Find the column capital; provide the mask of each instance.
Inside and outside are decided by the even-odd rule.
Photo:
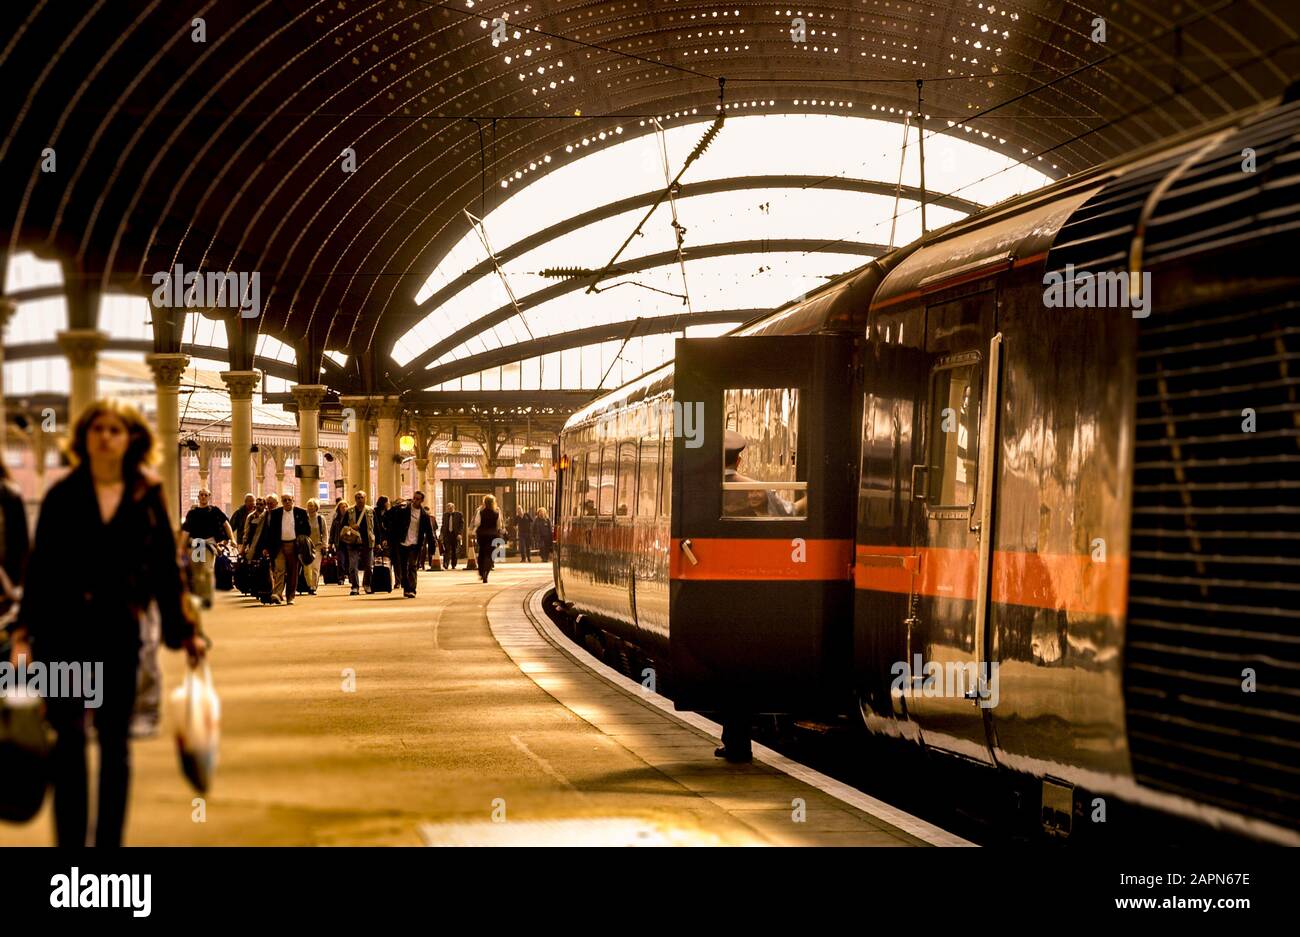
[[[160,389],[165,388],[174,389],[178,388],[180,379],[190,360],[188,355],[177,353],[154,353],[146,355],[145,361],[153,370],[156,384]]]
[[[250,400],[261,379],[261,373],[255,370],[247,371],[225,371],[218,373],[230,392],[232,401],[241,401]]]
[[[92,367],[96,364],[98,352],[102,349],[107,340],[107,334],[97,329],[71,329],[58,332],[56,338],[61,348],[73,367]]]
[[[405,408],[400,398],[393,396],[381,395],[369,397],[369,402],[376,415],[377,420],[398,420]]]
[[[319,411],[322,400],[328,392],[328,387],[324,385],[306,385],[300,384],[292,387],[290,391],[298,405],[300,411]]]
[[[11,318],[17,311],[17,304],[13,301],[7,298],[0,297],[0,336],[4,336],[3,335]]]

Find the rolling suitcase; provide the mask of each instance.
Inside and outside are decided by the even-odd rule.
[[[340,571],[337,557],[335,553],[331,551],[324,554],[321,563],[321,581],[326,584],[338,584],[341,580]]]
[[[273,588],[273,581],[271,561],[263,557],[259,557],[253,561],[251,573],[251,583],[250,590],[263,604],[269,604]]]
[[[215,562],[215,585],[218,590],[229,591],[234,587],[234,565],[229,557],[223,553],[217,555]]]
[[[371,586],[374,592],[390,593],[393,588],[393,573],[390,561],[386,558],[379,558],[374,562],[372,571]]]
[[[251,587],[250,564],[241,556],[236,559],[234,567],[234,583],[235,587],[241,594],[248,595]]]

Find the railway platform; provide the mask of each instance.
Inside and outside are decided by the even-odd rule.
[[[563,637],[539,610],[550,568],[510,564],[499,567],[486,587],[465,570],[422,574],[418,599],[404,602],[400,594],[348,597],[346,587],[328,586],[288,607],[260,606],[237,594],[221,594],[205,625],[216,641],[210,662],[223,706],[221,758],[214,786],[202,804],[180,775],[169,724],[159,737],[135,743],[132,798],[125,840],[131,845],[676,845],[914,845],[958,843],[956,838],[756,746],[756,762],[736,767],[713,758],[717,727],[698,716],[667,711],[669,704],[595,662]],[[49,800],[29,825],[0,827],[4,845],[42,845],[53,840]],[[168,687],[180,680],[180,655],[164,655]]]

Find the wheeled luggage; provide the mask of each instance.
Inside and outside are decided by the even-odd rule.
[[[326,584],[338,584],[341,580],[340,569],[337,557],[334,551],[331,550],[324,553],[321,563],[320,580]]]
[[[215,588],[222,591],[230,591],[234,586],[234,565],[228,555],[219,552],[215,561]]]
[[[250,577],[250,593],[256,596],[262,603],[270,604],[273,587],[272,561],[264,557],[253,559]]]
[[[50,773],[49,755],[52,748],[43,713],[42,701],[37,695],[7,694],[0,695],[0,820],[17,823],[27,822],[38,813],[44,800]]]
[[[393,590],[393,573],[390,561],[385,556],[375,560],[372,573],[371,586],[373,591],[388,593]]]

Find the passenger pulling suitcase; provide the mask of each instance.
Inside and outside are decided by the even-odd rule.
[[[372,571],[371,586],[374,592],[390,593],[393,588],[393,579],[391,563],[385,558],[379,558],[374,562]]]

